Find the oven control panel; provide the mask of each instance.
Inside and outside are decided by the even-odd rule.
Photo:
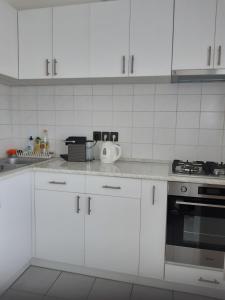
[[[225,200],[225,186],[217,185],[210,185],[193,183],[173,182],[169,182],[168,187],[168,195],[175,196],[198,197],[196,198],[214,198],[221,199]]]

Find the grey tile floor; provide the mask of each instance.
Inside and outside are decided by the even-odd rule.
[[[71,300],[148,300],[213,300],[210,298],[204,297],[158,289],[156,288],[147,287],[120,282],[81,275],[35,267],[30,267],[11,287],[1,298],[1,300]]]

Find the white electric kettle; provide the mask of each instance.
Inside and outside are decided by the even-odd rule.
[[[119,145],[112,142],[110,142],[106,141],[108,142],[103,142],[100,155],[101,162],[106,163],[113,163],[119,159],[121,157],[122,153],[121,147]]]

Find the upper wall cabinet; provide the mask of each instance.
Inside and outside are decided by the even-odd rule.
[[[131,19],[130,42],[130,52],[131,56],[130,65],[130,76],[154,76],[165,75],[167,76],[171,74],[172,45],[173,23],[173,0],[131,0]]]
[[[210,69],[214,67],[214,48],[215,24],[217,1],[215,0],[175,0],[174,41],[173,66],[173,70],[192,69]],[[221,26],[225,23],[224,19],[224,15],[219,16],[222,12],[218,11],[219,15],[218,23],[221,33],[219,34],[217,43],[222,46],[225,41],[224,30]],[[224,9],[224,4],[222,0],[220,4]],[[220,37],[222,41],[219,41]]]
[[[17,11],[7,4],[4,0],[0,0],[0,41],[1,39],[0,48],[0,74],[1,74],[15,78],[18,78],[18,49],[17,26]]]
[[[114,1],[90,4],[90,77],[120,77],[128,75],[129,40],[129,29],[130,7],[130,0],[120,0]]]
[[[217,12],[216,27],[215,47],[215,55],[214,64],[215,68],[225,68],[225,1],[223,0],[218,0]]]
[[[61,7],[57,7],[53,9],[53,54],[54,72],[53,76],[57,78],[77,78],[88,77],[89,69],[89,62],[88,58],[89,54],[89,5],[77,5]]]
[[[38,79],[49,78],[51,74],[52,50],[52,11],[51,7],[46,9],[42,9],[26,10],[19,12],[19,79]]]

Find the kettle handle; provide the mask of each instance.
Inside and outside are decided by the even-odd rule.
[[[118,154],[115,156],[114,161],[116,161],[120,158],[122,154],[122,150],[120,146],[116,144],[114,144],[115,148],[118,150]]]

